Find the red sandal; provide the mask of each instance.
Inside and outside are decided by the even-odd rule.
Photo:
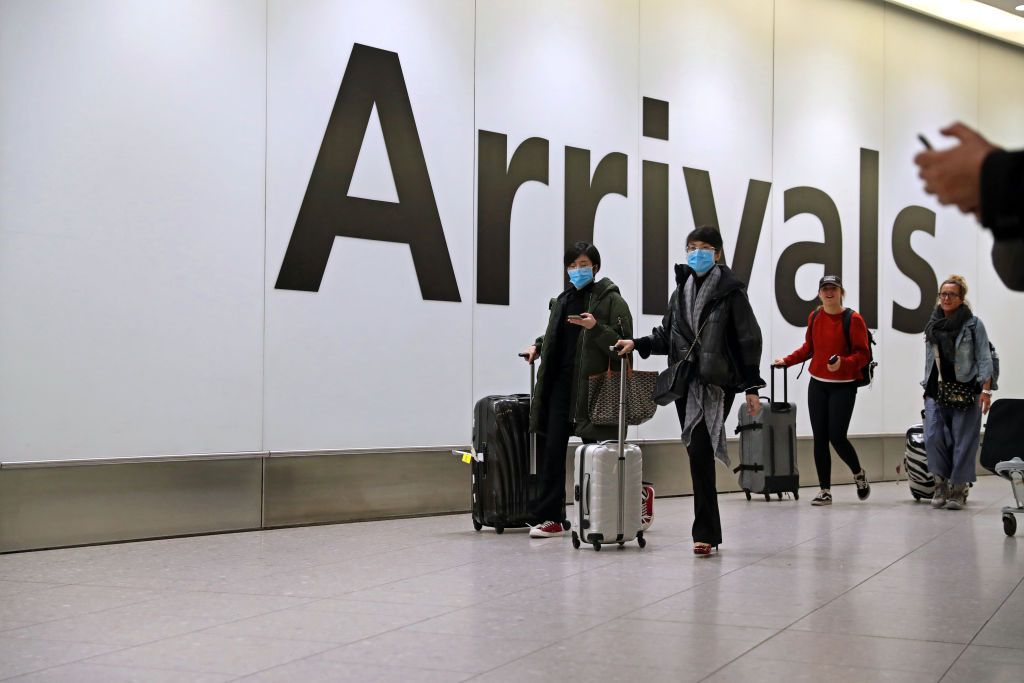
[[[706,556],[711,554],[713,547],[717,550],[717,546],[712,546],[711,544],[699,542],[695,542],[693,546],[693,551],[695,555]]]

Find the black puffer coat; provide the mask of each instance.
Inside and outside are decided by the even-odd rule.
[[[746,285],[732,274],[728,267],[719,264],[722,271],[718,285],[702,314],[698,329],[703,326],[700,343],[690,357],[697,362],[699,375],[703,383],[721,387],[728,392],[756,390],[766,385],[759,373],[762,349],[761,331],[746,294]],[[660,326],[653,329],[651,335],[634,340],[639,354],[644,358],[653,355],[668,355],[668,365],[684,359],[696,333],[687,322],[682,309],[683,289],[687,279],[694,276],[694,272],[688,265],[675,265],[677,287],[671,296],[668,310]]]

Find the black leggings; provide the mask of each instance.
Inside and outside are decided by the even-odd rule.
[[[857,454],[847,435],[856,399],[857,388],[853,382],[832,383],[820,381],[812,377],[808,389],[808,412],[812,428],[814,444],[814,457],[820,488],[829,489],[831,484],[831,456],[829,445],[831,444],[840,458],[856,475],[861,469]]]

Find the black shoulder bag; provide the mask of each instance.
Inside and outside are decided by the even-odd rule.
[[[659,406],[666,406],[685,396],[690,382],[697,370],[697,364],[691,360],[691,355],[695,347],[699,345],[702,331],[711,315],[709,315],[701,326],[683,359],[671,365],[659,374],[656,380],[652,398]]]
[[[937,392],[936,401],[941,406],[967,412],[978,400],[977,382],[965,383],[954,380],[942,380],[941,367],[938,345],[934,345],[934,349],[936,369],[938,374]]]

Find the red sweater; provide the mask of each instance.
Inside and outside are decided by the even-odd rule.
[[[846,342],[842,322],[843,314],[828,314],[822,308],[815,319],[811,330],[811,320],[814,315],[813,311],[808,318],[808,327],[803,345],[798,349],[783,359],[787,367],[800,363],[807,359],[811,351],[813,334],[813,356],[810,360],[809,372],[815,378],[826,381],[851,381],[860,379],[862,368],[869,362],[868,337],[866,325],[859,313],[853,311],[850,326],[850,339],[852,348],[847,355]],[[834,354],[841,358],[840,368],[835,372],[828,371],[828,358]]]

